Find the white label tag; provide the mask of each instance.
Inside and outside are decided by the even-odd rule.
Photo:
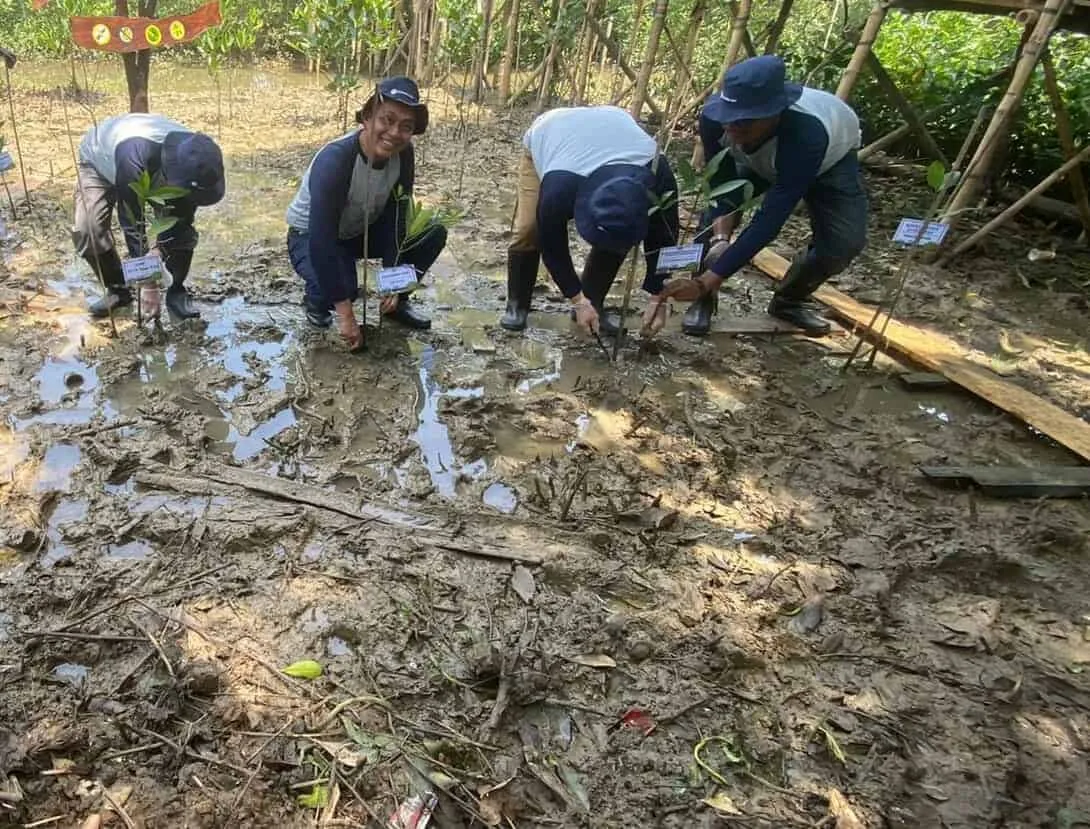
[[[698,268],[703,254],[703,246],[698,243],[660,248],[657,268],[657,272],[665,272]]]
[[[156,278],[162,276],[162,265],[160,255],[152,253],[145,256],[126,260],[122,263],[124,282],[129,283],[134,283]]]
[[[947,224],[940,222],[928,222],[926,228],[921,231],[923,221],[918,219],[902,218],[894,235],[893,241],[909,245],[915,244],[920,246],[941,244],[949,228]]]
[[[10,153],[5,151],[6,152],[0,152],[0,172],[4,172],[13,168],[14,166],[14,162]]]
[[[411,265],[403,265],[381,269],[376,273],[377,292],[382,295],[405,292],[417,286],[417,276],[415,268]]]

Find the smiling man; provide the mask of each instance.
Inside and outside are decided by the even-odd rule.
[[[430,115],[415,82],[405,76],[383,79],[356,116],[359,128],[324,146],[314,157],[287,212],[289,255],[294,269],[305,282],[306,319],[316,327],[329,328],[335,310],[340,333],[351,348],[361,347],[363,337],[352,306],[359,294],[356,261],[365,257],[381,258],[384,266],[412,264],[419,280],[437,259],[446,243],[446,228],[434,223],[406,245],[407,200],[412,198],[415,170],[412,136],[425,133]],[[430,329],[431,321],[412,309],[408,292],[382,299],[381,310],[386,316],[413,329]]]
[[[710,254],[706,260],[707,270],[694,280],[672,280],[663,296],[696,301],[686,314],[685,332],[696,335],[708,333],[716,295],[723,281],[746,265],[756,253],[776,238],[800,200],[807,205],[813,235],[806,252],[793,262],[768,307],[768,313],[795,325],[812,335],[824,335],[830,324],[807,302],[814,290],[832,276],[844,270],[865,246],[868,204],[857,156],[860,139],[859,121],[852,108],[832,94],[785,81],[785,65],[780,57],[769,55],[740,62],[726,72],[721,89],[707,99],[699,119],[700,136],[706,160],[728,149],[711,183],[713,188],[731,179],[747,178],[758,192],[765,192],[762,204],[745,230],[731,242],[742,211],[740,191],[736,190],[712,205],[707,215]]]

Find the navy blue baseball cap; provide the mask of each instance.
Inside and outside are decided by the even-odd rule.
[[[800,98],[803,90],[802,84],[786,82],[786,69],[783,59],[774,55],[764,55],[744,60],[729,68],[725,74],[720,89],[709,96],[704,105],[702,114],[711,120],[724,124],[740,121],[772,117],[786,110]]]
[[[167,185],[182,187],[189,191],[189,197],[199,206],[209,206],[217,203],[223,198],[225,191],[224,163],[221,150],[211,137],[202,133],[175,131],[165,135],[162,147],[162,162]]]
[[[582,238],[592,246],[618,252],[626,252],[646,238],[649,225],[648,212],[651,206],[649,191],[655,181],[648,167],[628,164],[605,165],[595,171],[582,182],[577,192],[574,210],[576,228]]]
[[[414,111],[415,119],[414,135],[421,135],[426,131],[429,121],[429,112],[426,104],[421,100],[418,86],[414,80],[405,76],[396,76],[382,79],[376,86],[376,90],[357,114],[357,121],[362,123],[365,113],[369,113],[376,101],[376,95],[378,102],[388,101],[401,104],[410,108]]]

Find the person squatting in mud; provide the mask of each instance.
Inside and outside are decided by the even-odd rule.
[[[413,136],[425,133],[430,116],[414,81],[406,77],[384,78],[356,115],[358,129],[325,145],[313,158],[287,211],[287,248],[293,268],[304,281],[306,318],[314,327],[329,328],[335,312],[340,333],[351,349],[363,345],[363,333],[354,314],[353,303],[359,296],[356,261],[363,258],[381,258],[385,267],[402,264],[414,266],[418,282],[439,256],[446,243],[446,228],[435,222],[406,246],[407,201],[412,198],[415,175]],[[429,329],[432,322],[411,307],[409,291],[383,298],[379,308],[384,315],[412,329]]]
[[[712,189],[729,180],[743,178],[753,182],[756,192],[768,191],[748,227],[731,243],[731,238],[740,218],[743,195],[739,189],[719,200],[705,217],[703,235],[711,246],[705,272],[695,279],[676,279],[667,284],[662,296],[688,301],[696,300],[686,313],[682,327],[688,334],[707,334],[720,285],[775,239],[800,200],[807,204],[812,232],[808,250],[793,262],[768,307],[768,313],[819,337],[829,331],[829,323],[807,302],[813,292],[830,277],[844,270],[865,247],[868,203],[857,155],[861,137],[858,117],[848,105],[830,93],[787,82],[783,59],[770,55],[743,60],[726,71],[721,88],[706,100],[698,122],[705,160],[728,149],[711,182]]]
[[[537,117],[523,136],[523,152],[517,175],[517,201],[513,240],[508,249],[507,307],[500,324],[507,330],[517,331],[525,329],[540,260],[572,306],[575,319],[584,330],[614,334],[619,324],[603,314],[604,301],[629,249],[643,242],[646,261],[645,290],[655,296],[661,291],[664,277],[656,272],[659,248],[676,244],[678,233],[677,183],[666,158],[657,152],[656,143],[627,112],[612,105],[554,109]],[[573,218],[579,234],[591,247],[580,279],[574,268],[568,238],[568,224]],[[652,193],[657,200],[671,193],[667,207],[652,211]]]
[[[180,319],[199,317],[185,286],[199,235],[193,224],[197,207],[217,204],[226,193],[222,151],[209,136],[192,130],[159,114],[131,113],[102,120],[84,135],[79,146],[73,239],[77,253],[86,260],[104,285],[105,295],[88,306],[93,317],[105,317],[112,309],[132,305],[132,292],[125,284],[121,259],[115,248],[111,226],[114,207],[118,205],[118,217],[130,256],[141,257],[149,252],[143,205],[132,185],[147,172],[153,189],[164,185],[182,188],[187,194],[152,209],[175,218],[175,223],[157,236],[156,245],[171,282],[165,297],[169,312]]]

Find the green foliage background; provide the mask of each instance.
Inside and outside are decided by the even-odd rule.
[[[903,92],[921,112],[935,110],[928,123],[949,158],[954,156],[982,103],[998,101],[1002,87],[981,87],[979,81],[1012,62],[1022,30],[1011,18],[943,12],[909,14],[893,10],[888,17],[875,50]],[[169,60],[203,60],[214,73],[227,63],[266,57],[320,58],[331,73],[356,75],[367,53],[386,53],[400,42],[413,12],[411,0],[221,0],[226,24],[187,49],[171,50]],[[834,89],[871,4],[869,0],[797,0],[777,51],[784,55],[795,78],[821,88]],[[688,75],[678,70],[678,56],[697,0],[672,0],[666,18],[671,37],[662,38],[650,92],[659,101],[691,97],[719,76],[730,33],[729,3],[709,1]],[[22,55],[66,56],[70,51],[67,22],[69,15],[111,13],[112,0],[54,0],[43,12],[32,12],[29,0],[0,0],[0,39]],[[574,71],[587,0],[522,0],[518,65],[525,71],[539,64],[557,37],[565,48],[561,62]],[[1010,173],[1026,179],[1039,178],[1062,162],[1054,118],[1038,72],[1020,111],[1008,158]],[[443,25],[435,66],[459,82],[474,60],[483,29],[479,0],[434,0]],[[1053,38],[1051,48],[1076,136],[1090,136],[1090,37],[1061,32]],[[611,31],[633,68],[641,63],[652,19],[654,0],[603,0],[597,16]],[[865,71],[851,99],[863,120],[866,140],[899,126],[899,118]],[[779,2],[757,2],[749,28],[759,52],[766,32],[779,10]],[[495,67],[503,52],[506,2],[495,0],[489,50],[490,65]],[[162,0],[160,14],[191,10],[200,0]],[[608,100],[610,83],[600,78],[592,81],[592,100]],[[569,96],[565,72],[556,72],[554,91],[562,102]],[[911,141],[897,150],[912,155]]]

